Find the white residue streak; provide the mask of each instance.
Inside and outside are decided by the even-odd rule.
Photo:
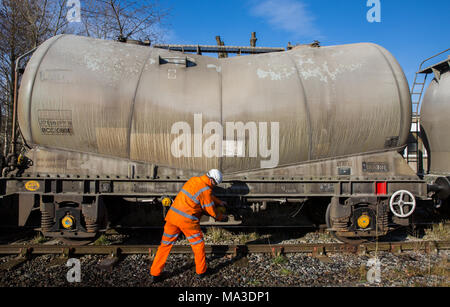
[[[304,68],[300,69],[300,73],[303,78],[307,80],[307,79],[315,77],[326,83],[330,80],[335,81],[339,75],[348,72],[352,72],[361,68],[362,64],[361,63],[357,64],[353,64],[347,65],[339,64],[334,71],[330,71],[327,61],[320,66],[317,66],[313,68],[309,69]],[[301,66],[305,63],[308,63],[301,60],[297,63]],[[307,64],[312,64],[311,62]]]
[[[315,63],[312,58],[309,58],[305,60],[302,58],[301,57],[298,61],[298,65],[301,66],[303,66],[305,64],[315,64]]]
[[[269,78],[273,81],[277,81],[287,79],[294,75],[296,71],[297,70],[293,67],[289,68],[285,67],[283,68],[279,68],[275,70],[273,70],[265,71],[261,69],[257,69],[257,74],[260,79],[264,79]]]
[[[100,61],[97,57],[93,57],[90,55],[85,55],[85,58],[84,58],[87,68],[92,71],[98,71],[100,68]]]
[[[219,74],[221,71],[221,66],[217,66],[213,64],[209,64],[208,63],[207,68],[213,69],[217,69],[216,70]]]

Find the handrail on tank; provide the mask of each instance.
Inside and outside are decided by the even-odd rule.
[[[440,52],[437,54],[425,60],[420,64],[418,72],[421,72],[422,70],[422,68],[423,64],[432,59],[437,57],[438,56],[447,52],[450,51],[450,48],[445,50],[441,52]]]
[[[37,47],[18,57],[15,63],[15,70],[14,91],[13,112],[12,132],[11,139],[11,154],[14,155],[16,150],[16,133],[17,111],[17,102],[18,80],[18,72],[20,61],[23,60],[23,59],[36,51]]]

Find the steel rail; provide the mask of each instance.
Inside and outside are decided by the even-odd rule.
[[[410,251],[416,251],[437,252],[441,250],[450,250],[450,241],[413,241],[409,242],[389,242],[367,243],[359,245],[353,245],[341,243],[336,243],[294,244],[285,244],[281,245],[277,244],[219,245],[208,245],[204,247],[207,254],[225,254],[242,255],[256,253],[280,254],[303,253],[313,254],[340,253],[366,253],[374,251],[381,251],[398,253]],[[151,255],[157,252],[158,245],[113,245],[97,246],[89,245],[81,246],[59,245],[0,245],[0,255],[36,255],[59,254],[75,256],[90,255],[126,255],[143,254]],[[174,245],[171,252],[175,254],[182,254],[191,253],[193,249],[188,245]]]

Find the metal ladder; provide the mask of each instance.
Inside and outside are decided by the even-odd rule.
[[[412,112],[412,133],[414,138],[415,152],[415,156],[411,156],[408,151],[407,158],[407,162],[416,163],[417,167],[417,172],[420,173],[421,171],[421,167],[419,164],[419,158],[421,151],[419,147],[420,125],[420,107],[422,100],[426,82],[428,75],[421,73],[422,63],[417,73],[416,71],[414,82],[411,90]]]
[[[406,158],[408,163],[416,163],[416,167],[418,175],[423,175],[424,171],[422,158],[423,154],[423,146],[422,142],[420,138],[420,109],[423,97],[423,95],[427,79],[430,72],[423,69],[424,64],[429,61],[449,51],[450,51],[450,47],[449,49],[442,51],[423,61],[420,65],[418,70],[415,75],[415,77],[411,91],[412,111],[412,123],[413,127],[412,132],[414,138],[415,150],[416,148],[415,156],[411,158],[409,151]],[[418,76],[423,76],[422,78]]]

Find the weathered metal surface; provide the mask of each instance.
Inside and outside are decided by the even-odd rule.
[[[324,159],[399,147],[406,143],[411,121],[411,101],[405,76],[397,61],[382,47],[372,44],[357,44],[315,48],[311,47],[295,49],[285,52],[222,59],[171,52],[160,49],[67,35],[52,38],[39,47],[30,61],[23,77],[19,96],[18,115],[21,130],[28,143],[77,152],[90,153],[184,170],[204,171],[213,167],[220,168],[226,173],[261,169],[262,157],[214,157],[196,156],[192,147],[191,157],[175,157],[171,152],[171,145],[178,134],[172,134],[172,125],[178,122],[185,122],[194,130],[194,114],[202,114],[202,124],[217,122],[225,129],[226,123],[267,123],[269,134],[273,122],[279,122],[279,157],[277,165],[281,167],[312,160]],[[245,152],[249,153],[249,140],[245,138]]]
[[[435,77],[431,82],[424,97],[421,110],[421,117],[422,135],[428,151],[428,159],[430,164],[429,173],[439,175],[450,175],[450,138],[448,132],[450,128],[449,113],[450,115],[450,59],[449,59],[424,70],[424,74],[434,72]]]
[[[216,191],[217,195],[230,198],[241,197],[254,199],[260,197],[271,199],[279,197],[287,198],[321,196],[378,195],[386,198],[401,189],[407,189],[420,198],[427,198],[427,185],[415,175],[399,153],[392,151],[386,151],[369,154],[307,162],[297,165],[283,167],[275,169],[255,171],[227,176],[224,182]],[[30,169],[31,173],[24,174],[21,178],[12,178],[4,181],[0,188],[4,188],[5,194],[34,192],[43,195],[106,195],[148,197],[175,196],[193,173],[186,170],[158,167],[156,171],[153,164],[134,163],[134,176],[129,175],[129,162],[124,160],[105,158],[65,151],[54,151],[32,150],[30,157],[36,162]],[[386,183],[386,190],[383,194],[377,191],[377,184]],[[32,191],[27,189],[27,184],[31,182],[37,187]]]
[[[66,177],[117,178],[140,179],[180,179],[186,181],[191,177],[202,173],[179,168],[179,169],[109,157],[100,155],[44,148],[37,146],[28,152],[28,157],[35,162],[27,170],[23,176],[36,176],[57,178]],[[327,177],[332,179],[339,178],[349,178],[356,180],[366,177],[375,178],[410,178],[418,179],[413,171],[396,151],[386,150],[386,151],[340,157],[310,161],[272,169],[266,169],[250,171],[245,171],[227,175],[226,179],[244,180],[250,178],[293,178]]]
[[[379,194],[379,197],[388,197],[400,189],[407,189],[419,197],[426,198],[427,185],[422,181],[409,179],[399,180],[392,179],[388,180],[362,179],[357,181],[347,180],[333,180],[315,178],[311,179],[277,179],[238,181],[225,181],[220,187],[215,190],[215,194],[220,197],[228,197],[232,198],[241,197],[251,199],[255,198],[259,200],[263,199],[277,201],[277,199],[320,196],[374,196],[377,192],[376,183],[386,183],[387,194]],[[52,196],[56,199],[61,195],[65,197],[74,199],[78,196],[94,196],[98,195],[113,196],[129,196],[145,198],[167,196],[175,197],[181,189],[185,182],[180,180],[170,180],[172,181],[144,179],[132,181],[125,179],[111,179],[107,181],[103,179],[88,179],[84,178],[66,179],[46,179],[29,177],[30,179],[24,178],[6,181],[7,193],[11,194],[16,193],[33,195]],[[29,192],[23,187],[27,180],[37,180],[44,188],[35,192]],[[75,192],[69,190],[59,189],[62,185],[82,186],[85,188]]]

